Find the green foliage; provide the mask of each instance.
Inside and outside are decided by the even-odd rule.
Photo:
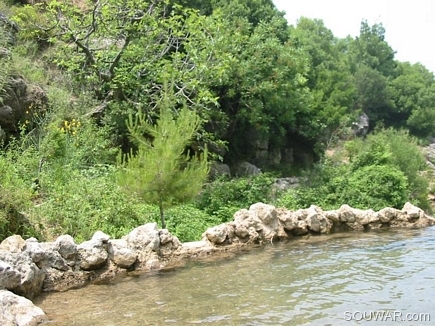
[[[352,149],[350,150],[351,164],[354,170],[358,169],[359,167],[378,164],[389,165],[403,172],[406,177],[408,185],[408,200],[424,208],[428,208],[427,196],[428,190],[428,183],[427,178],[424,174],[427,164],[424,156],[418,145],[417,139],[409,135],[409,132],[402,130],[397,130],[390,128],[378,130],[375,133],[368,136],[365,142],[358,141],[348,144]]]
[[[349,163],[327,160],[316,166],[309,178],[308,184],[296,190],[291,190],[279,197],[277,201],[279,205],[294,209],[305,207],[315,204],[320,206],[324,209],[335,209],[344,204],[363,209],[373,209],[377,210],[388,206],[397,208],[401,208],[406,201],[410,201],[424,209],[428,209],[427,197],[428,189],[428,184],[423,174],[425,167],[425,160],[414,138],[410,137],[407,132],[390,129],[380,129],[363,140],[358,139],[348,143],[346,147],[348,152]]]
[[[405,175],[401,171],[390,166],[382,165],[372,165],[370,166],[365,166],[352,172],[347,169],[339,169],[346,174],[341,175],[337,173],[326,182],[314,187],[304,187],[299,189],[291,190],[279,197],[277,201],[278,206],[282,206],[294,210],[301,208],[306,208],[313,204],[317,205],[326,210],[336,209],[343,204],[347,204],[354,208],[379,210],[385,207],[392,207],[401,208],[407,199],[407,183]]]
[[[90,239],[96,230],[101,230],[114,237],[120,237],[126,234],[139,225],[153,221],[151,216],[146,215],[148,208],[144,205],[126,195],[116,184],[115,179],[116,172],[112,167],[96,166],[88,170],[80,171],[66,165],[62,170],[46,169],[40,176],[40,191],[43,198],[43,204],[31,208],[29,212],[33,219],[43,225],[44,238],[51,239],[65,233],[72,235],[79,242]]]
[[[202,155],[186,152],[186,148],[196,134],[200,125],[200,118],[196,113],[184,107],[177,112],[175,118],[171,111],[172,104],[168,94],[159,106],[160,110],[159,118],[155,125],[146,120],[143,114],[138,113],[134,119],[131,114],[128,123],[128,128],[139,149],[134,153],[133,151],[124,158],[123,165],[124,169],[119,178],[120,184],[126,189],[133,192],[150,204],[159,205],[162,227],[165,228],[164,208],[169,207],[175,204],[187,202],[197,195],[208,174],[207,151]]]
[[[243,208],[247,208],[251,205],[258,202],[269,202],[273,199],[272,186],[276,179],[270,174],[263,174],[249,178],[242,178],[231,180],[217,180],[207,185],[195,201],[195,206],[204,211],[211,216],[216,217],[221,223],[231,221],[235,212]]]
[[[28,208],[34,195],[32,189],[32,180],[24,180],[22,170],[23,165],[28,165],[28,155],[23,156],[15,160],[9,152],[4,154],[0,154],[0,241],[9,236],[17,233],[29,236],[35,236],[37,235],[34,227],[25,217],[22,213]]]
[[[167,222],[167,226],[171,233],[177,236],[181,242],[196,241],[201,240],[201,236],[207,229],[207,228],[215,226],[221,223],[217,217],[212,216],[190,204],[186,205],[182,205],[174,207],[168,209],[166,214]]]
[[[4,89],[6,85],[7,79],[9,75],[10,69],[10,64],[9,51],[7,47],[7,41],[6,32],[1,24],[0,25],[0,104],[2,104],[4,95],[5,95]]]

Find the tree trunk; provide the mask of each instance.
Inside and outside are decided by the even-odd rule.
[[[159,200],[159,205],[160,217],[162,225],[162,229],[166,229],[166,224],[164,216],[163,205],[163,201],[161,197]]]

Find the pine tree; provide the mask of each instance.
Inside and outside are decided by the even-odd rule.
[[[185,107],[175,112],[171,109],[172,105],[170,96],[166,92],[159,106],[160,111],[159,118],[154,125],[140,112],[134,116],[130,114],[127,126],[131,136],[138,146],[137,151],[132,151],[122,158],[122,172],[119,179],[121,186],[139,196],[146,201],[159,206],[162,227],[166,228],[164,209],[177,204],[187,202],[198,194],[208,174],[207,151],[199,155],[193,155],[189,152],[186,152],[186,148],[200,127],[201,121],[199,115]]]

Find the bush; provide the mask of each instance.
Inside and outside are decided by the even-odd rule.
[[[9,236],[15,234],[21,234],[27,236],[37,236],[37,232],[32,224],[23,213],[30,207],[35,196],[33,189],[35,172],[31,168],[31,161],[27,152],[23,152],[21,156],[12,155],[15,153],[10,150],[4,153],[0,153],[0,241]]]
[[[374,134],[369,135],[365,141],[355,141],[348,144],[348,147],[351,154],[351,164],[354,171],[364,166],[384,164],[391,166],[403,172],[407,180],[407,199],[417,205],[424,209],[429,209],[429,204],[427,199],[428,193],[428,182],[424,174],[427,167],[425,158],[421,150],[418,146],[418,142],[416,138],[410,136],[408,131],[389,128],[390,129],[377,129]]]
[[[200,210],[191,204],[187,205],[182,205],[174,207],[168,209],[166,214],[167,220],[167,226],[170,232],[178,237],[180,241],[184,242],[200,240],[203,233],[210,227],[220,224],[219,218],[208,215],[206,212]]]
[[[215,217],[222,223],[232,220],[234,213],[243,208],[247,208],[251,205],[258,202],[270,202],[273,196],[272,191],[272,185],[275,181],[275,177],[270,174],[261,174],[250,178],[242,178],[231,180],[220,179],[208,184],[196,200],[195,206],[209,215]]]
[[[401,208],[406,201],[410,201],[424,209],[428,208],[427,201],[428,185],[422,174],[425,167],[425,161],[415,139],[409,136],[407,132],[390,129],[385,130],[378,130],[364,141],[359,139],[348,143],[347,148],[349,156],[349,163],[326,160],[317,166],[311,173],[308,184],[296,190],[291,190],[279,197],[276,204],[292,209],[308,207],[313,203],[325,209],[335,209],[345,203],[356,208],[377,210],[388,206],[397,208]]]
[[[43,204],[32,208],[30,213],[33,219],[44,225],[44,235],[46,239],[52,239],[64,233],[70,234],[78,241],[88,240],[96,230],[100,230],[114,237],[120,237],[126,234],[139,225],[153,221],[152,214],[143,214],[149,207],[128,197],[115,183],[113,168],[101,166],[86,170],[80,171],[66,167],[60,171],[50,170],[41,174],[41,191],[44,197]],[[60,172],[64,177],[59,177]]]

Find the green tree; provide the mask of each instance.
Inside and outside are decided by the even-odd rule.
[[[346,53],[347,49],[346,43],[335,38],[331,31],[326,28],[322,20],[312,19],[302,17],[298,20],[297,27],[290,27],[290,41],[292,45],[308,53],[309,65],[310,69],[307,75],[307,86],[310,88],[313,99],[312,109],[305,117],[303,125],[310,126],[311,131],[311,135],[317,138],[319,148],[323,148],[328,145],[342,130],[344,126],[354,119],[352,116],[356,94],[356,89],[347,59]]]
[[[208,174],[207,150],[201,155],[189,153],[186,148],[199,129],[201,120],[197,114],[185,107],[176,112],[176,119],[172,112],[172,100],[166,95],[159,104],[160,112],[156,125],[146,119],[145,115],[139,112],[136,116],[130,115],[127,125],[131,135],[138,147],[136,152],[131,151],[128,155],[124,156],[122,164],[123,168],[119,180],[122,187],[133,192],[148,202],[159,206],[160,216],[162,227],[166,228],[164,209],[178,203],[186,203],[198,194]]]
[[[435,128],[435,82],[434,75],[421,64],[411,64],[407,62],[403,63],[399,62],[397,69],[397,77],[390,82],[392,98],[395,104],[395,109],[390,119],[391,125],[404,127],[408,126],[413,134],[424,137],[433,135]]]
[[[356,69],[361,65],[365,65],[379,72],[386,77],[394,76],[396,66],[396,62],[394,59],[395,52],[385,40],[385,29],[382,24],[375,24],[371,26],[365,21],[361,21],[360,34],[352,43],[352,47],[351,51],[354,57],[354,64]]]

